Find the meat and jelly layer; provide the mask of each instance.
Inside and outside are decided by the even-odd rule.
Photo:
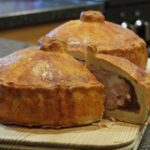
[[[138,102],[137,103],[137,98],[134,87],[128,80],[114,73],[103,68],[99,68],[99,71],[97,71],[94,69],[93,68],[95,67],[92,67],[91,70],[100,82],[104,84],[106,96],[105,105],[106,109],[109,110],[121,109],[130,111],[134,111],[136,112],[140,110],[140,106]]]

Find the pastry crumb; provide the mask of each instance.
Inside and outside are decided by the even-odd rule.
[[[107,117],[107,119],[111,121],[116,122],[116,119],[113,117],[109,117],[111,116]]]
[[[111,122],[105,121],[103,122],[94,123],[91,125],[96,126],[102,128],[109,128],[114,125],[114,122]]]

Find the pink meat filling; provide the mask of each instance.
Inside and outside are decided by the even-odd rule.
[[[137,100],[133,86],[125,79],[111,72],[107,71],[104,69],[99,69],[101,70],[98,74],[96,70],[91,69],[94,74],[100,82],[104,85],[106,94],[105,105],[106,109],[109,110],[113,110],[118,108],[123,109],[130,109],[135,110],[139,109],[139,103],[138,105]],[[132,98],[132,102],[131,100]]]

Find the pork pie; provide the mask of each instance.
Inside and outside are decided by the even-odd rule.
[[[89,47],[86,57],[86,62],[87,66],[91,71],[104,86],[105,88],[106,99],[105,100],[105,115],[107,116],[116,118],[118,120],[133,123],[142,124],[147,118],[149,113],[150,91],[150,75],[140,68],[126,59],[120,57],[102,54],[95,54],[94,52],[94,48]]]
[[[54,128],[68,127],[89,124],[94,122],[100,120],[103,114],[104,109],[103,105],[104,97],[104,90],[103,85],[99,83],[93,75],[81,64],[71,56],[65,53],[62,46],[58,41],[52,40],[49,46],[49,51],[41,50],[37,47],[32,47],[18,51],[10,55],[0,59],[0,122],[7,124],[13,124],[27,126],[38,126]]]
[[[40,40],[40,44],[44,47],[48,46],[50,38],[52,37],[60,40],[66,43],[68,47],[68,51],[66,51],[74,57],[81,61],[84,61],[84,55],[87,48],[87,45],[93,45],[96,47],[97,53],[100,53],[113,55],[123,57],[129,60],[138,66],[145,69],[146,65],[148,56],[147,54],[146,45],[144,41],[129,29],[125,29],[119,25],[112,23],[108,21],[105,21],[105,18],[102,13],[101,13],[97,11],[84,11],[86,12],[82,12],[80,16],[80,20],[74,20],[64,23],[66,24],[61,25],[55,29],[50,32]]]

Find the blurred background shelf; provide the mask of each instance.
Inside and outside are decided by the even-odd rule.
[[[104,0],[0,0],[0,29],[6,29],[16,27],[34,25],[46,23],[62,21],[72,19],[78,18],[81,11],[91,9],[99,10],[103,11],[104,4]]]
[[[150,0],[123,0],[125,1],[117,0],[0,0],[0,37],[8,38],[12,39],[19,40],[26,42],[36,43],[39,38],[59,25],[71,19],[75,19],[79,18],[81,11],[88,10],[98,10],[104,13],[107,19],[113,22],[120,24],[125,28],[129,28],[135,32],[140,36],[147,42],[148,46],[150,46],[150,14],[148,13],[150,8]]]

